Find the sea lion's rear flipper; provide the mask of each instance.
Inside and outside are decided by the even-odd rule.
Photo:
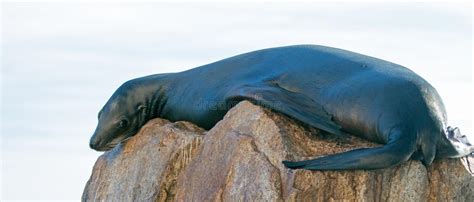
[[[226,101],[235,102],[235,101],[248,100],[258,105],[263,106],[286,115],[311,126],[342,137],[347,137],[347,134],[341,131],[341,126],[332,121],[332,116],[326,112],[320,104],[308,97],[300,93],[292,92],[278,86],[266,85],[260,86],[247,86],[241,87],[231,92]]]
[[[403,139],[395,139],[385,146],[373,148],[367,148],[357,149],[341,153],[325,156],[317,159],[295,162],[283,161],[286,167],[294,169],[323,170],[349,170],[364,169],[368,170],[385,168],[397,165],[408,160],[416,150],[416,141],[410,139],[408,135]],[[400,133],[390,137],[403,137]],[[395,133],[399,133],[399,131],[395,131]]]

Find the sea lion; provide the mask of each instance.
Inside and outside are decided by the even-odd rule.
[[[90,142],[90,148],[101,151],[107,150],[135,134],[150,119],[159,117],[174,121],[183,120],[192,122],[208,130],[222,119],[226,112],[239,101],[246,100],[284,114],[301,122],[335,135],[353,135],[385,145],[377,148],[363,148],[310,160],[298,162],[282,162],[289,168],[324,170],[378,169],[397,165],[411,158],[420,160],[426,165],[430,165],[435,157],[441,158],[448,157],[453,158],[471,154],[474,149],[464,136],[460,134],[459,129],[448,127],[445,108],[439,95],[429,83],[408,68],[382,60],[348,51],[328,47],[312,45],[299,45],[259,50],[239,55],[185,71],[176,73],[150,75],[125,82],[112,96],[99,112],[98,125]]]

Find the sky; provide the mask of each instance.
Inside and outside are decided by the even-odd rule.
[[[97,124],[97,113],[120,84],[130,79],[151,74],[182,71],[241,53],[264,48],[298,44],[316,44],[340,48],[387,60],[410,68],[431,83],[439,92],[446,106],[450,125],[457,126],[472,139],[474,135],[472,125],[472,8],[471,4],[375,3],[349,3],[345,4],[311,3],[223,3],[2,3],[1,14],[1,163],[1,200],[79,200],[95,161],[101,153],[89,149],[88,142]]]

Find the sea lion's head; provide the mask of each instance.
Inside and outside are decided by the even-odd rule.
[[[449,143],[449,146],[444,148],[443,151],[440,151],[440,155],[450,158],[457,158],[469,155],[473,155],[474,150],[474,146],[470,143],[467,137],[460,132],[459,128],[447,127],[445,134],[447,139]]]
[[[144,125],[146,114],[146,105],[142,102],[141,89],[139,83],[128,81],[116,90],[112,96],[98,113],[98,124],[94,133],[90,140],[90,147],[95,150],[100,151],[106,151],[111,149],[116,145],[131,137],[136,134],[142,125]]]

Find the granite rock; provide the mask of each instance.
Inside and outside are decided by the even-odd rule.
[[[323,171],[291,170],[283,167],[282,160],[302,160],[363,147],[373,147],[380,146],[354,137],[339,137],[308,127],[282,115],[243,100],[227,113],[223,120],[210,130],[206,131],[188,122],[171,122],[158,118],[150,121],[132,138],[100,156],[95,165],[82,197],[82,201],[314,201],[474,201],[474,180],[467,168],[474,159],[449,159],[437,160],[427,168],[418,161],[409,161],[396,167],[370,171]]]

